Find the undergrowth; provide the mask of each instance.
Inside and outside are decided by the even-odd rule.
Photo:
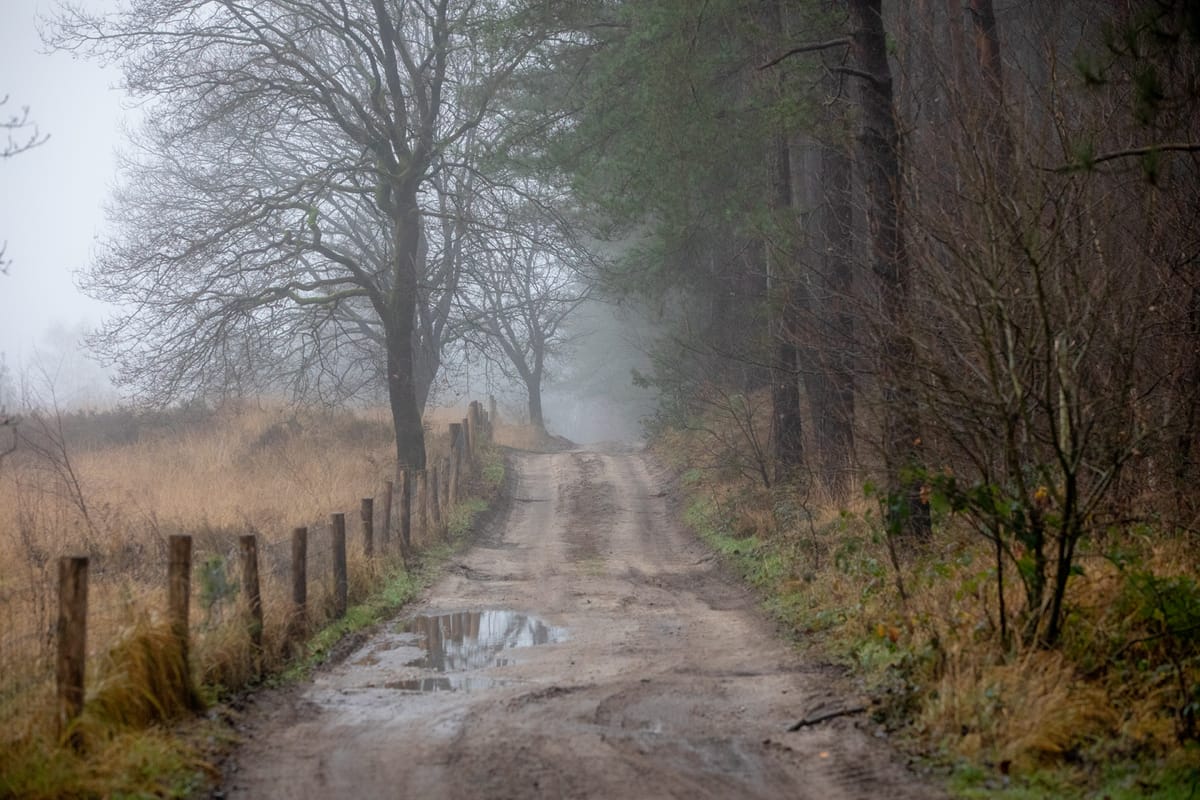
[[[1196,713],[1200,706],[1200,591],[1195,577],[1197,565],[1192,536],[1157,530],[1120,530],[1086,538],[1078,572],[1070,581],[1063,640],[1052,648],[999,635],[994,561],[983,539],[949,515],[938,516],[935,542],[901,558],[895,569],[877,507],[864,497],[847,508],[798,501],[795,487],[751,488],[738,475],[705,466],[688,450],[686,435],[660,436],[657,450],[679,469],[688,497],[684,520],[750,584],[759,590],[769,611],[806,647],[848,668],[870,700],[872,724],[946,778],[952,793],[966,798],[1200,797],[1200,746],[1197,742]],[[1019,608],[1021,596],[1014,588],[1008,609]]]

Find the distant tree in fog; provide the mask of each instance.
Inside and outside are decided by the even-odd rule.
[[[29,107],[22,107],[19,114],[10,113],[0,120],[0,129],[5,133],[5,141],[0,150],[0,159],[6,159],[17,155],[42,144],[49,139],[49,135],[40,133],[36,124],[29,119]],[[8,104],[9,96],[5,95],[0,100],[0,108]]]
[[[503,217],[499,208],[493,212],[505,222],[468,244],[463,288],[460,294],[465,338],[478,346],[479,350],[509,378],[525,388],[529,423],[541,433],[546,431],[541,397],[548,359],[562,351],[570,340],[564,323],[587,298],[590,288],[580,280],[578,265],[584,254],[552,227],[541,222],[524,207]]]
[[[0,160],[8,159],[44,143],[50,136],[40,133],[36,124],[30,120],[28,107],[22,107],[20,114],[9,114],[0,118],[0,131],[4,131],[5,141],[0,148]],[[0,274],[6,273],[9,262],[5,258],[7,243],[0,243]],[[9,98],[6,94],[0,101],[0,108],[8,104]]]

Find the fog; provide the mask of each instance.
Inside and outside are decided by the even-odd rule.
[[[649,373],[649,362],[645,353],[650,344],[651,323],[637,311],[599,302],[590,302],[578,308],[570,327],[576,335],[571,351],[557,363],[544,390],[543,400],[548,431],[582,444],[610,441],[634,441],[642,437],[641,418],[654,410],[655,394],[649,390],[634,386],[631,377],[633,368]]]
[[[65,52],[48,53],[38,33],[38,17],[53,13],[52,0],[5,0],[0,11],[0,98],[9,97],[0,113],[6,120],[27,113],[32,126],[17,131],[12,138],[20,143],[36,130],[45,142],[0,162],[4,190],[0,194],[0,243],[4,243],[7,273],[0,277],[0,407],[52,402],[63,408],[101,407],[119,400],[106,370],[91,359],[84,346],[86,335],[115,310],[84,295],[76,286],[76,274],[86,266],[105,227],[105,205],[116,179],[116,152],[122,147],[125,130],[137,124],[138,111],[119,88],[120,72]],[[640,438],[640,418],[652,408],[652,393],[632,386],[631,368],[645,369],[644,343],[648,324],[633,311],[591,301],[578,310],[570,326],[572,343],[548,365],[543,400],[548,430],[581,443]],[[438,402],[453,403],[455,399],[484,392],[496,394],[504,414],[512,420],[526,416],[524,387],[511,385],[476,357],[472,366],[457,371],[448,363]],[[77,5],[96,11],[116,8],[116,0],[88,0]],[[384,392],[363,402],[384,403]]]
[[[14,376],[26,371],[49,350],[55,361],[40,366],[54,373],[67,394],[82,401],[87,387],[100,389],[100,400],[111,392],[106,381],[95,382],[97,368],[89,364],[82,382],[76,379],[83,368],[79,352],[62,353],[64,330],[76,341],[80,330],[94,326],[105,315],[105,306],[84,296],[75,286],[73,274],[87,263],[94,242],[104,226],[103,207],[115,174],[115,158],[126,113],[120,91],[112,88],[119,80],[118,72],[64,53],[46,54],[36,28],[36,14],[49,12],[53,4],[42,0],[4,0],[0,14],[0,97],[9,96],[0,113],[5,119],[20,115],[25,106],[40,133],[50,137],[41,145],[0,162],[0,242],[7,242],[8,275],[0,275],[0,351]],[[109,0],[90,0],[79,4],[94,10],[113,6]]]

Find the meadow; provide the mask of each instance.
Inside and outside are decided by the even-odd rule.
[[[381,502],[377,502],[374,556],[365,555],[359,511],[362,498],[381,497],[394,476],[395,453],[389,418],[384,411],[296,411],[263,404],[239,404],[213,409],[198,405],[144,414],[125,410],[25,416],[20,422],[18,448],[0,462],[0,748],[8,753],[0,767],[0,797],[19,785],[28,793],[40,758],[61,740],[55,684],[58,561],[62,555],[88,556],[86,705],[69,733],[95,755],[117,730],[137,730],[178,719],[230,692],[259,682],[310,654],[313,643],[295,639],[291,618],[291,538],[294,527],[308,527],[308,631],[319,631],[335,619],[330,514],[345,513],[350,604],[362,602],[382,586],[407,593],[415,586],[411,566],[403,564],[394,523],[385,542]],[[172,660],[166,614],[168,538],[176,534],[190,534],[193,544],[190,614],[191,668],[186,676]],[[262,647],[252,645],[241,584],[239,536],[256,534],[263,603]],[[467,500],[448,513],[439,529],[413,525],[414,550],[436,547],[448,529],[463,528],[479,505]],[[445,409],[426,418],[427,448],[431,466],[449,454],[448,422],[462,420],[462,411]],[[47,797],[66,785],[50,783]]]

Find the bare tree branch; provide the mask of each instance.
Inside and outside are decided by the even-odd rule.
[[[773,67],[785,60],[796,55],[843,47],[849,47],[852,41],[846,37],[841,37],[832,40],[821,42],[806,43],[792,48],[758,67],[760,71]]]

